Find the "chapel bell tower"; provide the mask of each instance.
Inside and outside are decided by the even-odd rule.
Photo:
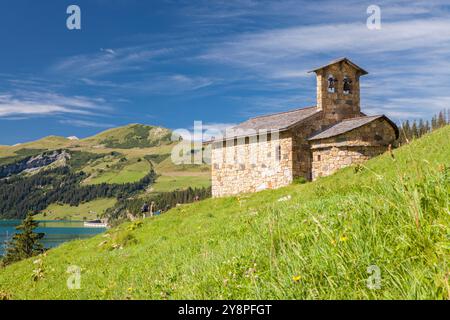
[[[325,123],[332,124],[347,119],[361,116],[360,101],[360,77],[369,73],[346,58],[341,58],[326,65],[310,71],[316,73],[317,77],[317,108],[323,111]]]

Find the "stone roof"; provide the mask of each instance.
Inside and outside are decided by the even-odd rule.
[[[317,134],[314,135],[307,140],[311,140],[309,141],[318,140],[334,137],[343,134],[368,124],[378,119],[382,118],[386,120],[394,129],[396,133],[397,139],[399,135],[399,131],[397,126],[389,119],[383,115],[378,115],[374,116],[366,116],[355,118],[346,119]]]
[[[310,107],[298,109],[267,115],[252,118],[232,128],[232,130],[239,131],[256,130],[254,131],[263,130],[274,130],[283,131],[288,129],[292,127],[302,121],[312,116],[321,112],[315,107]]]
[[[226,130],[225,135],[208,141],[204,141],[203,144],[209,144],[213,142],[217,142],[231,139],[256,135],[260,131],[278,131],[280,132],[288,130],[294,126],[314,115],[321,113],[323,111],[318,110],[316,106],[295,109],[283,112],[260,116],[252,118],[233,127]]]
[[[344,62],[344,61],[356,69],[357,69],[364,75],[368,74],[368,72],[357,65],[351,61],[347,58],[345,57],[344,57],[334,60],[327,64],[309,71],[309,73],[314,72],[316,72],[329,66],[340,62]]]

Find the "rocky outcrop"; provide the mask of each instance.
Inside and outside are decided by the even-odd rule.
[[[70,154],[64,150],[55,151],[45,152],[35,156],[31,156],[18,161],[12,164],[5,165],[0,167],[0,179],[16,174],[33,171],[52,164],[58,161],[64,161],[70,158]]]

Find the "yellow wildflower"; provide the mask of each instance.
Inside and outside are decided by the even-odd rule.
[[[300,275],[296,275],[292,277],[292,278],[294,282],[299,282],[301,280],[301,276]]]

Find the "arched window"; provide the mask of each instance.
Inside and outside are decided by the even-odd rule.
[[[346,76],[345,75],[343,82],[343,92],[346,96],[347,95],[352,93],[352,83],[351,79],[350,79]]]
[[[329,94],[330,93],[335,93],[335,88],[337,80],[332,76],[334,75],[329,75],[328,78],[328,86],[327,86]]]

